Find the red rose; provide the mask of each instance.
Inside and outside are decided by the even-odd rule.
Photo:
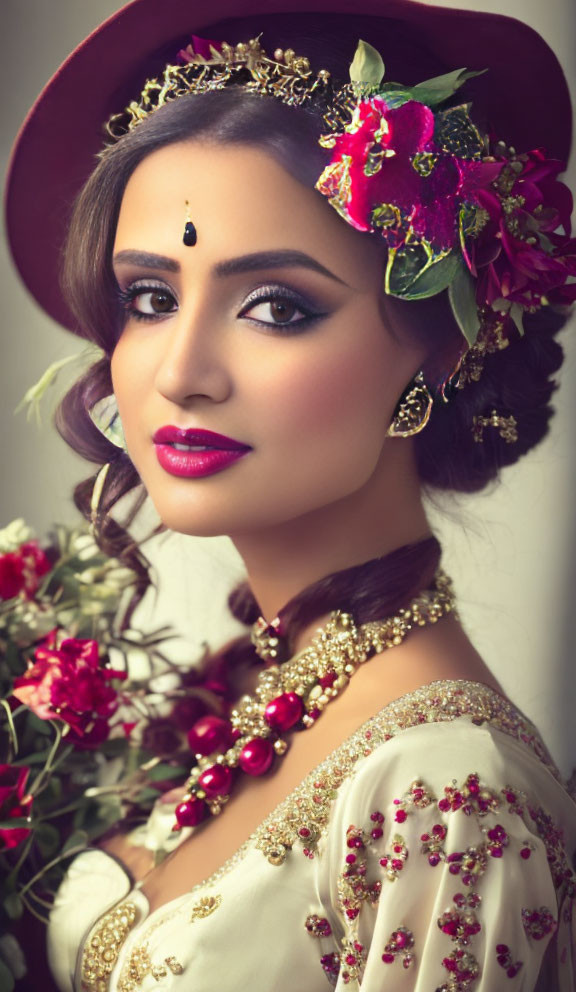
[[[28,767],[18,767],[0,763],[0,820],[5,821],[30,816],[32,797],[26,795],[26,785],[30,770]],[[0,850],[10,849],[21,843],[30,833],[31,828],[22,827],[8,828],[0,828]]]
[[[119,700],[117,690],[108,684],[112,679],[122,679],[126,677],[124,672],[101,668],[97,640],[64,638],[58,648],[57,641],[58,629],[54,628],[34,652],[36,661],[32,664],[24,675],[14,680],[14,696],[27,706],[41,719],[63,720],[71,729],[71,738],[80,737],[84,746],[96,746],[108,736],[108,720],[117,709]]]
[[[22,544],[16,552],[11,552],[0,555],[0,599],[10,599],[22,593],[26,599],[32,599],[40,583],[40,578],[52,569],[52,565],[48,557],[39,547],[37,542],[33,540]]]

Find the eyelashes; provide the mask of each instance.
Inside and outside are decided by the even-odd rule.
[[[312,305],[298,293],[285,286],[276,284],[259,287],[247,296],[237,316],[256,326],[271,328],[276,332],[286,334],[295,333],[304,329],[327,314]],[[133,318],[140,321],[158,321],[177,311],[178,303],[173,292],[164,284],[150,280],[133,282],[127,289],[118,288],[118,299],[126,320]],[[261,317],[249,316],[251,310],[261,310]],[[264,319],[267,315],[271,319]]]

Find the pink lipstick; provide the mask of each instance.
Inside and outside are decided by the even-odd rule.
[[[208,430],[198,429],[185,429],[168,425],[160,428],[155,432],[153,439],[159,464],[171,474],[183,477],[198,478],[219,472],[233,463],[252,450],[250,446],[228,437]]]

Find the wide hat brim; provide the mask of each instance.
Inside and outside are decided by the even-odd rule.
[[[14,261],[27,288],[47,313],[65,327],[78,333],[77,325],[59,288],[61,253],[75,197],[96,164],[95,156],[104,144],[103,123],[137,97],[146,78],[159,73],[193,34],[234,42],[260,33],[259,21],[270,23],[270,15],[323,16],[329,32],[340,17],[340,31],[349,34],[343,19],[348,20],[351,55],[359,38],[358,18],[377,18],[367,39],[383,53],[388,77],[404,83],[420,82],[426,73],[411,79],[393,75],[396,50],[405,50],[406,38],[415,39],[415,49],[429,50],[441,72],[459,68],[490,70],[472,81],[474,107],[478,103],[497,136],[520,151],[543,147],[551,157],[566,161],[570,150],[572,114],[568,87],[558,60],[543,38],[526,24],[504,15],[451,9],[405,0],[241,0],[157,0],[133,0],[96,29],[67,59],[45,87],[28,114],[16,140],[9,165],[5,199],[7,233]],[[247,37],[231,37],[241,20],[254,18]]]

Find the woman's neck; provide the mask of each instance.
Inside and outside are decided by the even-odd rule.
[[[230,535],[245,564],[249,583],[263,617],[271,621],[293,597],[311,584],[328,575],[385,555],[404,545],[414,543],[431,536],[431,530],[423,508],[419,480],[413,463],[411,446],[404,441],[397,443],[392,459],[387,459],[386,472],[378,469],[365,486],[344,498],[289,521],[250,534]],[[298,638],[298,650],[307,643],[303,630]]]

